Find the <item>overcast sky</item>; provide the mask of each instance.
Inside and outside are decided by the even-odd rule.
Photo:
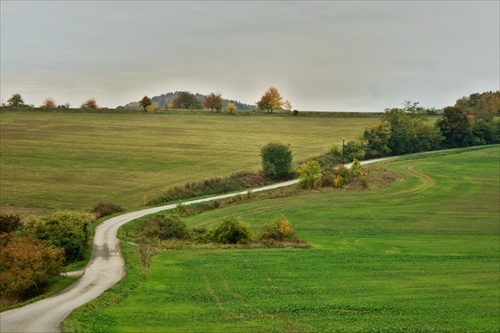
[[[9,1],[1,0],[1,98],[4,103],[14,93],[20,93],[27,104],[38,106],[49,96],[59,104],[69,103],[74,108],[93,96],[101,106],[113,107],[171,91],[187,91],[203,93],[220,92],[224,97],[254,104],[270,86],[275,86],[285,99],[289,99],[294,109],[326,111],[381,111],[389,107],[400,107],[405,100],[419,102],[422,106],[439,108],[454,104],[459,97],[473,93],[500,89],[499,49],[500,13],[499,0],[485,1]]]

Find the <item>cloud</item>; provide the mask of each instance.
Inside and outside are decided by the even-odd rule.
[[[402,2],[374,1],[370,2],[316,1],[239,2],[211,1],[184,2],[154,1],[54,2],[2,2],[1,25],[1,76],[2,98],[7,99],[13,92],[20,92],[30,103],[41,104],[46,96],[59,97],[75,106],[93,96],[103,105],[114,107],[140,98],[177,90],[207,93],[218,90],[226,97],[254,103],[269,86],[276,86],[295,108],[306,110],[341,110],[380,111],[409,99],[418,99],[423,106],[440,107],[451,104],[460,96],[478,91],[499,89],[499,2],[430,2],[424,1]]]

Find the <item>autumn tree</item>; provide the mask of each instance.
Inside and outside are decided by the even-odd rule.
[[[84,102],[81,106],[82,109],[97,109],[98,107],[97,103],[95,98],[91,98]]]
[[[223,100],[220,93],[216,94],[217,93],[210,93],[206,98],[204,102],[204,107],[210,109],[213,113],[214,109],[218,112],[223,108]]]
[[[235,114],[237,109],[235,104],[233,103],[228,103],[226,109],[229,114]]]
[[[203,107],[202,106],[201,102],[197,99],[195,95],[189,92],[185,91],[184,92],[180,92],[180,93],[172,102],[173,108],[182,109],[200,109]]]
[[[285,102],[282,97],[278,91],[275,87],[271,87],[262,95],[261,99],[257,102],[256,103],[260,110],[266,110],[269,112],[267,113],[272,113],[274,109],[277,109],[282,107],[285,103]]]
[[[41,106],[42,108],[47,109],[51,109],[56,108],[56,104],[54,99],[49,97],[50,98],[46,98],[44,102]]]
[[[147,111],[148,106],[152,105],[151,99],[147,96],[144,96],[142,100],[140,102],[141,107],[142,105],[143,111]]]
[[[35,295],[40,292],[42,288],[46,286],[50,279],[58,275],[62,272],[64,260],[64,250],[60,248],[43,241],[38,240],[28,236],[18,237],[5,233],[0,235],[0,243],[6,244],[0,248],[0,296],[9,298],[22,300]]]
[[[7,101],[9,107],[19,107],[23,105],[24,101],[20,94],[18,93],[16,93],[12,95]]]

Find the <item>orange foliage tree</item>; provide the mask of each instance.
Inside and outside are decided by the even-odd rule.
[[[47,97],[41,107],[47,109],[51,109],[56,108],[56,104],[54,99],[49,97],[48,99]]]
[[[210,109],[213,113],[214,109],[218,112],[223,108],[223,100],[220,93],[216,94],[217,93],[210,93],[206,98],[204,102],[204,107]]]
[[[274,109],[276,109],[280,108],[284,106],[285,102],[279,92],[275,87],[270,87],[262,96],[260,100],[256,103],[260,110],[266,110],[269,112],[267,113],[272,113]],[[289,104],[291,103],[287,101],[288,105]]]
[[[0,249],[0,296],[10,298],[22,299],[36,295],[42,288],[46,286],[50,278],[59,275],[62,271],[64,259],[64,250],[41,241],[28,237],[15,237],[10,234],[5,233],[0,235],[0,242],[2,245]]]

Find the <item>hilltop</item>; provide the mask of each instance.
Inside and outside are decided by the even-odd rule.
[[[172,102],[182,91],[177,91],[175,92],[169,92],[161,95],[152,97],[151,100],[153,105],[158,108],[162,108],[166,105]],[[246,104],[239,101],[227,99],[223,99],[225,106],[229,103],[234,103],[238,110],[252,110],[257,107],[254,105]],[[128,109],[141,109],[139,101],[130,102],[124,106],[118,106],[117,109],[125,108]],[[194,93],[195,97],[202,103],[206,99],[207,95],[202,94],[198,93]]]

